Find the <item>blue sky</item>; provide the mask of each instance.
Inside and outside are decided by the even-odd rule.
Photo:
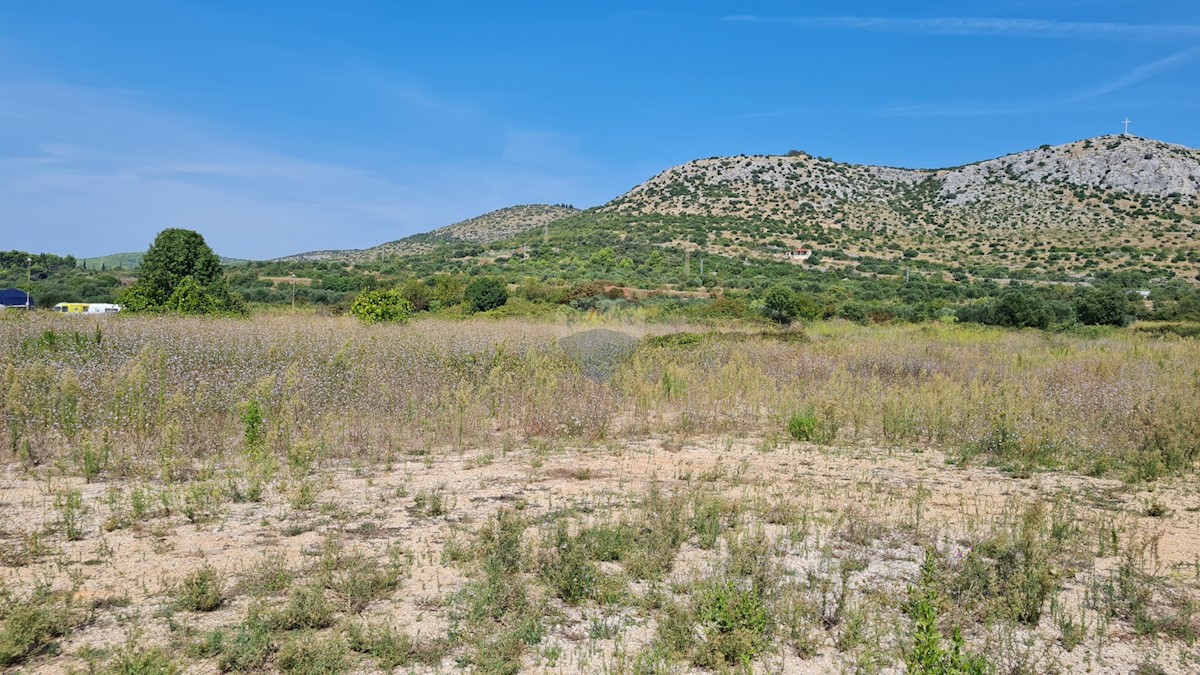
[[[902,3],[888,2],[492,2],[124,0],[10,0],[0,3],[0,248],[90,256],[145,248],[163,227],[195,228],[223,255],[261,259],[314,249],[366,247],[517,203],[602,204],[669,166],[702,157],[801,150],[842,161],[916,167],[952,166],[1034,147],[1119,131],[1127,115],[1134,134],[1200,147],[1200,3],[1191,1],[1049,0]]]

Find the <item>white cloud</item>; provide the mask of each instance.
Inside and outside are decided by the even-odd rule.
[[[434,228],[496,208],[527,201],[591,201],[578,165],[555,164],[570,160],[569,139],[549,132],[494,132],[504,155],[472,159],[448,158],[440,165],[403,166],[386,175],[352,166],[318,162],[242,140],[227,131],[156,106],[135,92],[74,86],[58,81],[0,81],[0,231],[4,231],[4,247],[87,256],[145,248],[157,232],[169,226],[196,229],[223,256],[269,258],[316,249],[363,247]],[[462,110],[416,93],[408,101],[443,115]]]
[[[1182,50],[1163,58],[1137,67],[1120,77],[1093,88],[1073,95],[1038,101],[1016,102],[1010,101],[996,102],[907,104],[889,106],[872,113],[880,117],[962,117],[1031,114],[1041,114],[1049,111],[1073,108],[1078,104],[1125,88],[1193,62],[1200,59],[1200,45]]]
[[[1174,53],[1166,57],[1140,66],[1130,71],[1121,77],[1074,96],[1069,100],[1076,101],[1081,101],[1098,97],[1116,91],[1190,63],[1200,58],[1200,46],[1194,46]]]
[[[1156,40],[1176,38],[1183,39],[1200,38],[1200,26],[1184,24],[1169,25],[1092,22],[1070,22],[1022,18],[968,17],[941,17],[910,19],[886,17],[848,16],[826,17],[735,15],[724,19],[733,22],[763,22],[786,23],[817,28],[934,35],[1046,37],[1072,37],[1079,38]]]

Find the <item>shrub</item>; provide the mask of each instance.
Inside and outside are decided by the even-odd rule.
[[[180,668],[170,657],[167,652],[160,648],[145,649],[129,643],[100,671],[100,675],[174,675],[180,672]]]
[[[800,413],[792,415],[787,424],[788,431],[792,438],[797,441],[810,441],[815,440],[817,431],[818,421],[815,414],[811,411]]]
[[[659,638],[665,647],[676,653],[687,655],[694,665],[724,670],[733,665],[746,666],[766,648],[772,625],[761,588],[742,580],[728,579],[711,579],[701,583],[694,590],[690,604],[677,604],[667,608],[666,616],[659,627]]]
[[[408,561],[403,551],[395,547],[391,552],[391,559],[387,565],[381,565],[375,560],[359,553],[341,558],[336,563],[340,570],[331,571],[328,585],[345,604],[346,612],[357,613],[363,611],[372,601],[384,597],[397,588],[407,574]]]
[[[957,606],[985,618],[1006,620],[1030,626],[1038,626],[1045,605],[1060,591],[1059,571],[1056,567],[1062,544],[1061,537],[1066,536],[1065,525],[1040,502],[1036,502],[1015,518],[975,545],[959,564],[949,567],[943,588]]]
[[[1031,288],[1013,285],[1006,289],[997,297],[984,302],[967,305],[959,308],[956,313],[957,320],[961,321],[1016,328],[1049,328],[1052,324],[1065,325],[1073,323],[1076,319],[1074,308],[1068,303],[1047,300]]]
[[[0,630],[0,666],[10,666],[18,664],[50,645],[54,639],[63,634],[70,628],[70,612],[67,604],[58,600],[46,586],[38,587],[27,599],[14,602],[5,602],[0,614],[5,619]],[[5,595],[0,600],[11,601]]]
[[[464,293],[464,299],[472,312],[482,312],[497,308],[505,304],[508,299],[508,292],[503,282],[497,279],[488,277],[481,277],[472,281],[467,287]]]
[[[286,673],[332,675],[350,670],[349,648],[341,638],[336,636],[317,638],[311,634],[304,633],[282,646],[276,656],[276,662],[280,671]]]
[[[364,624],[353,623],[346,626],[346,633],[350,648],[355,652],[371,656],[385,672],[390,672],[401,666],[417,662],[431,666],[437,666],[445,655],[446,647],[445,641],[438,640],[426,642],[420,642],[386,624]]]
[[[468,659],[475,667],[475,672],[502,673],[519,673],[524,646],[535,644],[541,640],[543,633],[540,617],[545,608],[535,606],[529,596],[529,590],[521,573],[525,566],[521,537],[526,525],[525,520],[511,511],[503,510],[481,531],[479,546],[480,572],[452,598],[451,632],[458,632],[475,645]]]
[[[728,664],[748,663],[765,647],[768,630],[771,625],[760,589],[732,581],[712,582],[701,590],[696,607],[696,613],[701,625],[707,626],[707,647],[709,654],[718,655]]]
[[[403,323],[413,314],[413,305],[404,295],[402,291],[397,289],[380,289],[378,290],[365,290],[356,297],[351,306],[350,313],[360,320],[366,323]]]
[[[1108,286],[1100,289],[1082,289],[1074,299],[1072,304],[1078,320],[1082,323],[1090,325],[1102,325],[1125,326],[1131,322],[1134,312],[1125,290],[1118,286]]]
[[[1000,295],[994,303],[990,322],[996,325],[1020,328],[1024,327],[1045,328],[1049,325],[1051,318],[1050,312],[1045,302],[1026,289],[1020,288],[1011,288]]]
[[[291,630],[306,628],[316,629],[328,627],[333,624],[333,611],[325,597],[323,587],[312,585],[296,587],[290,596],[288,605],[273,614],[270,618],[270,625],[278,629]]]
[[[216,570],[207,565],[187,576],[177,589],[176,594],[175,606],[179,609],[191,611],[212,611],[220,607],[223,603],[222,584]]]
[[[401,287],[400,292],[412,305],[413,311],[418,312],[428,309],[433,298],[433,288],[419,279],[412,278],[406,281]]]
[[[797,316],[799,309],[797,298],[793,291],[784,287],[776,287],[767,293],[764,299],[763,312],[767,318],[781,325],[787,325]]]
[[[569,533],[566,524],[561,522],[555,531],[544,538],[538,573],[552,593],[569,605],[576,605],[587,599],[600,599],[603,594],[606,579],[604,574],[591,559],[590,538],[582,535],[572,537]]]
[[[905,650],[904,659],[908,672],[917,675],[987,675],[994,670],[984,657],[965,652],[963,639],[957,626],[952,631],[950,649],[945,648],[938,624],[938,609],[944,601],[937,589],[938,564],[936,551],[928,550],[922,567],[918,586],[909,588],[909,604],[906,609],[915,622],[912,641]]]
[[[265,423],[260,402],[256,399],[251,399],[247,404],[242,415],[244,435],[244,447],[250,456],[256,458],[260,455],[265,441]]]
[[[227,672],[257,671],[264,666],[274,651],[274,646],[271,641],[270,628],[255,609],[252,609],[246,619],[237,626],[233,635],[224,641],[218,663],[220,670]]]

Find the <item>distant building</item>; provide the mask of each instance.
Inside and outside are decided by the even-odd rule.
[[[0,290],[0,306],[11,308],[33,308],[36,304],[32,298],[24,290],[13,288]]]
[[[794,260],[807,260],[812,254],[812,250],[807,248],[797,248],[786,252],[782,255],[785,259]]]

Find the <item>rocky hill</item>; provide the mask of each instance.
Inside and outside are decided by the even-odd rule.
[[[754,276],[754,265],[792,265],[836,275],[895,276],[916,273],[946,279],[1015,279],[1073,281],[1127,273],[1140,285],[1155,279],[1200,280],[1200,151],[1144,138],[1116,134],[1035,149],[958,167],[938,169],[909,169],[841,163],[797,151],[779,156],[740,156],[697,160],[668,169],[601,207],[584,211],[564,206],[532,205],[513,207],[364,250],[310,252],[282,259],[367,261],[406,256],[424,272],[469,259],[549,277],[573,278],[616,273],[600,263],[610,259],[643,277],[641,284],[697,282],[688,256],[710,257],[705,274],[724,278]],[[673,282],[658,279],[676,260],[684,274]],[[542,226],[547,226],[551,246],[543,246]],[[548,255],[557,262],[541,269]],[[796,249],[809,249],[812,254],[791,254]],[[512,258],[524,246],[521,262]]]
[[[1154,264],[1161,272],[1195,276],[1200,216],[1200,150],[1132,136],[1103,136],[1058,146],[1048,146],[964,166],[930,171],[846,164],[794,151],[785,156],[745,156],[697,160],[667,170],[604,206],[600,211],[654,221],[655,216],[717,219],[734,223],[731,228],[716,222],[702,249],[724,255],[770,256],[775,248],[804,247],[823,253],[827,265],[857,267],[855,260],[911,258],[953,266],[956,260],[1040,273],[1085,275],[1098,270]]]
[[[501,209],[428,232],[385,243],[371,248],[361,249],[315,251],[280,258],[281,261],[310,261],[333,260],[360,261],[429,252],[439,245],[469,242],[469,243],[486,244],[508,238],[580,212],[572,206],[535,204],[514,206]]]

